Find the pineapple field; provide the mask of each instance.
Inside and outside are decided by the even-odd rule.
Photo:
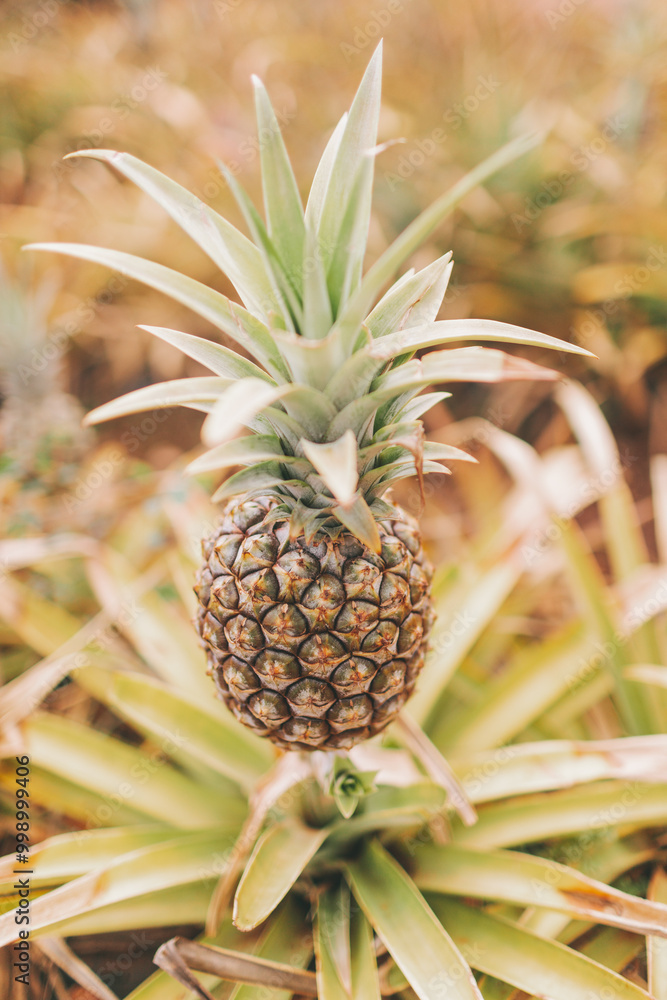
[[[467,6],[424,0],[281,6],[260,0],[11,0],[2,9],[2,243],[0,247],[0,995],[10,1000],[262,1000],[313,997],[322,1000],[667,1000],[667,350],[665,78],[667,15],[656,2],[523,3],[478,0]]]

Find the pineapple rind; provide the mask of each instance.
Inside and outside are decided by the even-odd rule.
[[[433,614],[429,590],[432,570],[423,550],[416,522],[396,507],[393,518],[379,523],[380,555],[344,531],[334,540],[321,531],[309,536],[295,529],[294,520],[269,497],[245,498],[227,505],[218,528],[203,544],[205,560],[195,588],[199,602],[198,627],[217,691],[237,718],[255,732],[286,750],[342,750],[381,732],[401,710],[421,671]]]

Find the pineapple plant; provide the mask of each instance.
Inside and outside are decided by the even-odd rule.
[[[75,244],[36,244],[33,249],[52,250],[106,265],[162,291],[211,322],[244,352],[172,329],[144,327],[207,367],[213,374],[144,387],[97,408],[88,417],[88,424],[145,410],[182,405],[206,413],[201,435],[208,450],[189,466],[194,473],[241,467],[218,488],[213,500],[228,501],[218,527],[203,543],[204,562],[197,579],[197,625],[217,691],[240,721],[284,750],[345,750],[383,730],[397,716],[418,680],[433,619],[429,566],[416,521],[392,502],[389,489],[402,478],[449,471],[442,463],[470,457],[453,446],[425,441],[421,416],[447,393],[421,390],[438,383],[557,377],[555,372],[498,350],[475,346],[431,351],[418,361],[415,352],[460,341],[483,340],[535,345],[586,354],[583,349],[523,328],[482,320],[436,321],[452,267],[451,253],[416,272],[411,270],[380,294],[399,266],[475,185],[531,147],[532,139],[515,140],[469,174],[414,221],[364,275],[380,105],[381,48],[372,57],[350,109],[333,132],[318,166],[304,210],[275,114],[261,81],[254,80],[265,208],[264,221],[231,172],[220,166],[248,225],[249,239],[188,191],[129,154],[95,149],[74,154],[105,161],[155,199],[229,277],[244,305],[167,267],[113,250]]]

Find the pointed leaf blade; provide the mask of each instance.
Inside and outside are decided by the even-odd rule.
[[[282,393],[280,387],[270,386],[261,380],[249,378],[228,385],[218,399],[215,408],[211,411],[202,428],[202,439],[207,447],[213,447],[230,439],[242,428],[248,425],[250,421],[265,408],[280,399]]]
[[[378,527],[374,515],[361,495],[357,495],[349,505],[339,505],[332,508],[332,514],[353,534],[373,551],[379,554],[381,550],[381,542]]]
[[[350,504],[353,499],[358,480],[357,463],[357,442],[353,431],[349,430],[335,441],[320,444],[302,439],[301,445],[305,455],[320,475],[333,496],[343,505]]]
[[[479,347],[472,347],[429,353],[420,360],[411,361],[393,369],[376,379],[373,385],[374,391],[394,390],[397,394],[402,391],[440,382],[463,381],[494,383],[509,380],[552,380],[560,378],[560,373],[498,350]]]
[[[261,363],[275,373],[287,374],[284,365],[266,326],[242,307],[231,302],[226,296],[187,276],[162,265],[124,252],[82,244],[60,243],[40,243],[27,245],[24,249],[59,253],[96,263],[114,270],[159,291],[186,306],[221,330],[246,349]]]
[[[481,319],[462,319],[430,322],[419,325],[411,323],[409,327],[383,337],[381,341],[373,344],[369,351],[373,357],[385,360],[410,352],[446,343],[464,340],[485,340],[506,343],[543,347],[585,356],[593,356],[590,352],[579,346],[548,335],[510,324],[497,321]]]
[[[329,832],[327,828],[316,829],[307,827],[297,819],[293,818],[273,825],[260,838],[246,867],[237,890],[234,903],[234,923],[240,930],[249,931],[263,922],[283,899],[325,839]]]
[[[442,996],[443,986],[451,1000],[483,1000],[469,966],[447,932],[406,874],[376,840],[364,846],[358,859],[350,863],[347,870],[352,890],[359,904],[420,1000],[436,1000]]]
[[[551,1000],[589,1000],[593,997],[611,996],[616,1000],[649,1000],[649,995],[635,984],[563,944],[536,935],[503,919],[448,898],[429,895],[428,900],[437,915],[449,928],[454,940],[476,969],[509,984],[531,996],[547,997]]]
[[[667,937],[667,907],[620,891],[556,862],[515,851],[482,851],[451,845],[444,848],[431,844],[416,846],[416,866],[412,875],[419,889],[491,900],[500,900],[523,906],[543,907],[567,913],[574,918],[589,920],[639,933],[652,933]]]
[[[351,914],[350,927],[351,955],[352,995],[353,1000],[381,1000],[381,994],[377,962],[375,955],[372,927],[361,910]]]
[[[151,409],[169,408],[182,405],[207,412],[212,409],[230,383],[229,379],[211,376],[175,380],[148,386],[136,390],[100,406],[88,413],[84,421],[87,425],[95,424],[111,419]]]
[[[324,202],[332,170],[346,125],[348,116],[346,111],[338,122],[329,139],[316,170],[307,202],[305,213],[306,225],[316,234],[319,230]]]
[[[323,202],[318,233],[319,246],[327,262],[331,260],[338,245],[342,219],[351,198],[358,172],[365,154],[376,146],[380,105],[382,49],[380,44],[372,56],[350,109],[332,167]],[[366,212],[371,206],[363,191],[358,196],[367,205]],[[372,170],[364,182],[367,187],[372,184]],[[331,296],[335,302],[337,295]]]
[[[252,435],[226,442],[211,449],[191,462],[186,468],[186,472],[193,475],[239,465],[250,465],[263,461],[284,457],[283,451],[277,438],[269,435]]]
[[[145,325],[140,325],[139,328],[145,330],[160,339],[172,345],[191,358],[197,361],[219,376],[229,379],[239,379],[247,377],[256,377],[275,385],[273,380],[260,368],[228,348],[209,340],[168,328]]]
[[[128,153],[101,149],[86,149],[72,153],[69,157],[87,157],[108,163],[152,197],[198,245],[231,280],[245,304],[252,312],[264,316],[268,315],[267,303],[273,300],[272,288],[266,274],[260,253],[250,240],[193,194],[152,167]]]
[[[269,233],[288,275],[299,293],[301,288],[301,273],[305,233],[304,214],[297,185],[285,146],[278,121],[265,88],[257,77],[253,77],[258,133],[261,138],[260,151],[263,190],[266,215]]]
[[[347,305],[339,320],[342,325],[351,328],[357,328],[382,288],[402,263],[458,205],[467,194],[498,171],[536,146],[540,136],[523,136],[510,142],[479,164],[419,215],[381,256],[366,274],[359,289]]]
[[[340,886],[326,890],[318,897],[314,933],[318,994],[319,1000],[350,1000],[352,993],[352,978],[350,936],[350,909],[349,890],[344,883]]]
[[[76,668],[73,677],[79,685],[142,732],[163,741],[178,732],[179,749],[250,790],[267,767],[267,756],[261,743],[236,724],[231,714],[212,700],[210,712],[205,711],[201,705],[153,678],[134,673],[110,670],[93,666]]]
[[[373,338],[379,339],[394,335],[395,330],[400,330],[414,315],[431,291],[444,285],[442,292],[443,297],[453,265],[451,260],[452,256],[451,251],[415,274],[409,272],[399,281],[393,284],[370,313],[365,322]],[[413,322],[409,323],[411,329],[420,324]]]

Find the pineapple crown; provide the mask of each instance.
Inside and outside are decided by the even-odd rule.
[[[31,249],[55,251],[105,265],[168,295],[212,323],[251,358],[206,339],[163,327],[141,327],[205,365],[214,375],[175,380],[139,389],[93,410],[86,419],[90,424],[144,410],[181,405],[207,413],[201,435],[208,450],[188,467],[194,473],[242,466],[213,495],[216,501],[241,493],[276,497],[272,518],[289,518],[292,532],[338,534],[344,527],[377,552],[380,546],[377,520],[392,516],[394,508],[381,497],[395,480],[448,470],[441,461],[471,458],[456,448],[425,441],[420,415],[449,393],[420,391],[436,383],[558,377],[555,372],[497,350],[475,346],[428,352],[420,361],[413,358],[416,351],[459,341],[483,340],[538,345],[586,355],[590,352],[554,338],[504,323],[473,319],[436,321],[452,268],[451,252],[416,273],[412,268],[381,295],[398,268],[472,188],[534,146],[535,137],[521,137],[498,150],[419,215],[363,275],[363,265],[370,219],[381,88],[381,49],[378,45],[349,110],[334,129],[317,168],[304,211],[278,122],[264,85],[253,77],[259,135],[265,221],[233,175],[220,163],[220,168],[243,214],[250,239],[187,190],[128,153],[95,149],[69,154],[106,161],[157,201],[228,277],[243,302],[242,306],[210,287],[162,265],[115,250],[77,244],[34,244]],[[238,438],[243,427],[252,433]]]

